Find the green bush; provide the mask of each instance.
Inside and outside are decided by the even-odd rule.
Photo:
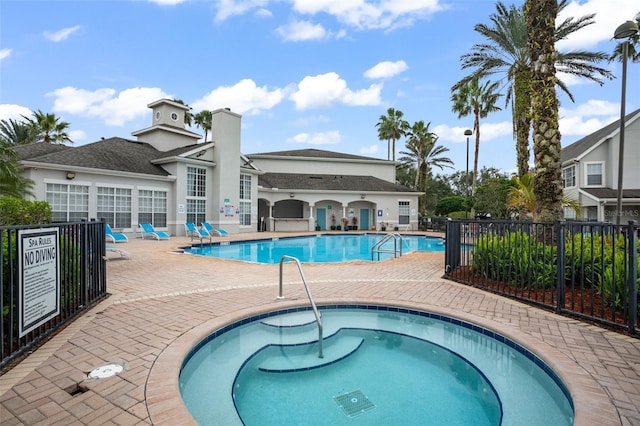
[[[52,222],[52,211],[50,205],[44,201],[29,201],[21,199],[9,197],[0,197],[0,226],[37,224],[48,223]]]
[[[501,235],[491,233],[486,235],[480,236],[473,250],[472,270],[487,278],[507,282],[511,285],[518,287],[533,284],[545,288],[554,286],[556,281],[557,267],[557,259],[556,248],[538,241],[528,234],[521,232],[508,232]]]
[[[607,302],[613,299],[616,308],[622,308],[627,297],[627,288],[625,284],[625,268],[627,261],[627,254],[625,250],[625,239],[624,235],[618,235],[615,241],[615,256],[614,251],[613,237],[610,233],[603,236],[599,234],[587,235],[576,233],[569,237],[566,244],[565,276],[567,280],[573,279],[577,282],[582,282],[604,297]],[[638,267],[640,271],[640,258],[638,258]],[[640,278],[637,283],[640,287]]]

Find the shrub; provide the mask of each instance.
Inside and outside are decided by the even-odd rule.
[[[15,225],[20,225],[50,223],[52,220],[52,210],[48,203],[44,201],[29,201],[21,199],[9,197],[0,197],[0,226]]]

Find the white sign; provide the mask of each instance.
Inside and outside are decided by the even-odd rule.
[[[19,230],[18,237],[19,269],[20,276],[19,301],[19,336],[21,337],[56,316],[60,314],[60,277],[58,236],[59,232],[57,228]]]

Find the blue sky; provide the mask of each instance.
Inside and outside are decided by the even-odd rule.
[[[473,44],[483,41],[473,29],[476,23],[489,24],[489,15],[495,12],[495,2],[479,0],[217,0],[109,0],[1,0],[0,5],[0,119],[19,118],[36,110],[53,113],[71,124],[69,134],[77,146],[113,136],[135,139],[130,133],[150,126],[151,114],[146,105],[161,98],[183,99],[194,111],[228,107],[242,115],[242,152],[247,154],[292,149],[314,148],[387,159],[387,143],[378,140],[375,124],[390,106],[402,111],[409,122],[428,121],[459,171],[466,168],[466,141],[463,130],[472,126],[472,116],[460,119],[451,110],[450,87],[467,73],[460,68],[460,56],[469,52]],[[563,147],[620,117],[621,63],[605,64],[618,78],[601,85],[562,77],[575,97],[575,104],[559,92]],[[559,50],[584,49],[611,52],[616,44],[611,38],[616,27],[640,12],[638,0],[572,0],[561,17],[596,13],[596,23],[558,45]],[[495,166],[507,172],[515,171],[515,144],[512,137],[511,110],[507,107],[481,121],[480,166]],[[628,64],[627,113],[640,107],[640,64]],[[404,149],[404,141],[399,141],[396,151]]]

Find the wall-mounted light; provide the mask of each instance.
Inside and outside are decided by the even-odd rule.
[[[289,195],[292,199],[295,195],[294,193],[290,193]]]
[[[361,196],[361,199],[365,199],[366,195],[365,194],[361,194],[360,198]]]
[[[66,179],[68,180],[72,180],[76,177],[76,173],[74,172],[67,172],[66,175]]]

